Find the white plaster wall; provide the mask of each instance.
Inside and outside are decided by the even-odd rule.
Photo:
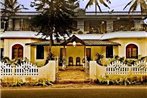
[[[10,57],[8,58],[12,59],[12,46],[16,44],[19,44],[23,46],[23,58],[28,57],[26,58],[30,59],[30,52],[31,54],[30,46],[27,46],[24,44],[32,42],[31,41],[31,39],[4,39],[4,57]]]

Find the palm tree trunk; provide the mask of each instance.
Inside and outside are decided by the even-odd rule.
[[[50,42],[49,51],[49,55],[51,53],[51,49],[53,44],[54,44],[53,37],[52,33],[50,36]]]
[[[50,44],[49,47],[48,55],[46,61],[44,65],[46,65],[49,61],[50,60],[54,59],[51,57],[53,56],[51,52],[51,50],[53,43],[53,37],[51,33],[49,43]]]
[[[64,44],[64,46],[63,50],[64,48],[63,52],[64,52],[62,60],[62,66],[64,70],[66,63],[66,50],[65,46],[67,45]],[[66,41],[66,37],[64,35],[64,42]]]
[[[62,59],[65,59],[66,53],[65,44],[64,45],[64,58]],[[64,36],[64,43],[66,40],[66,38]]]

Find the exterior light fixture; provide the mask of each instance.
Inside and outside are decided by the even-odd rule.
[[[117,20],[120,20],[120,17],[117,17]]]
[[[73,42],[73,46],[75,47],[76,46],[76,42],[74,40]]]
[[[31,20],[31,17],[28,17],[29,20]]]
[[[101,24],[104,24],[106,22],[102,21]]]

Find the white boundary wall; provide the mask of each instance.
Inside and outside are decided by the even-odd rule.
[[[131,66],[129,66],[119,61],[115,61],[110,64],[106,66],[101,66],[96,63],[96,61],[90,61],[89,70],[89,78],[92,80],[94,80],[98,78],[99,77],[105,77],[107,74],[107,76],[110,75],[116,75],[131,76],[142,76],[147,75],[147,62],[143,61],[139,61],[139,62]]]
[[[39,80],[37,79],[46,79],[50,81],[55,82],[56,78],[56,71],[57,61],[53,60],[52,61],[48,61],[50,62],[46,65],[42,67],[38,67],[29,62],[23,63],[20,65],[15,65],[17,66],[11,65],[9,65],[5,63],[1,62],[0,63],[0,79],[9,78],[13,78],[25,80],[25,78],[30,78]]]

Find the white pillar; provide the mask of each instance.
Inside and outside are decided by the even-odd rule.
[[[96,78],[96,74],[97,70],[96,72],[97,67],[96,69],[97,64],[96,66],[96,61],[90,61],[89,66],[89,75],[91,80],[95,80]]]
[[[25,45],[24,48],[24,54],[23,54],[25,59],[26,56],[28,60],[29,59],[30,62],[31,58],[31,46],[29,45]]]
[[[141,20],[134,20],[135,29],[138,30],[142,29],[143,27],[142,28],[143,21]]]
[[[12,24],[13,20],[11,19],[9,19],[8,22],[8,30],[12,30],[13,26],[13,22]]]
[[[55,82],[56,80],[56,61],[49,61],[49,66],[48,64],[49,68],[48,71],[49,69],[50,81],[51,81]]]
[[[22,17],[20,24],[20,29],[23,30],[23,23],[24,21]]]
[[[56,61],[54,60],[50,60],[49,63],[44,66],[39,68],[38,73],[38,78],[43,78],[48,79],[53,82],[57,81],[56,80]]]
[[[77,23],[77,28],[81,30],[80,31],[84,32],[84,20],[82,19],[80,20],[78,20]]]
[[[113,20],[107,20],[106,22],[106,26],[107,32],[112,32],[113,30]]]

